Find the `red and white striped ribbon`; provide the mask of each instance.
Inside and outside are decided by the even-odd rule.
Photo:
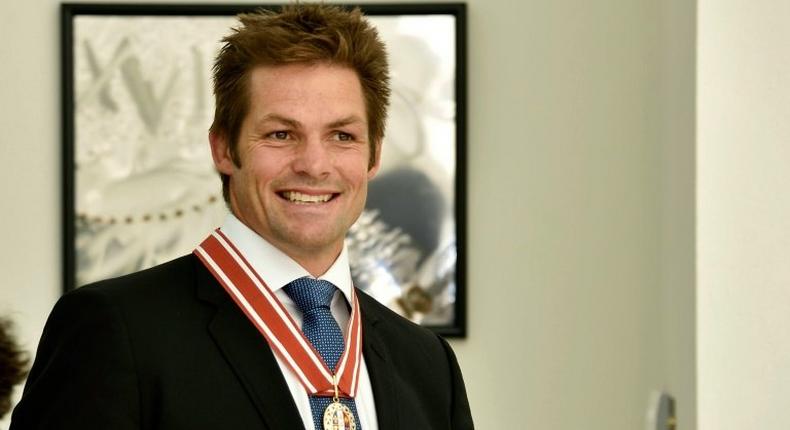
[[[218,228],[193,251],[224,288],[266,340],[270,346],[293,371],[309,394],[321,396],[334,396],[333,374],[273,292],[265,283],[229,239]],[[352,398],[356,395],[360,370],[362,337],[360,312],[356,294],[352,288],[352,308],[345,348],[336,370],[338,389],[342,395]]]

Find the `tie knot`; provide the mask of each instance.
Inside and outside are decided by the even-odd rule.
[[[303,277],[295,280],[284,287],[284,291],[295,303],[300,310],[304,313],[323,307],[329,308],[333,296],[336,289],[335,285],[325,280],[319,280],[307,277]]]

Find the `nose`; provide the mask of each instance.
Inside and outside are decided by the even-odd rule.
[[[301,142],[298,146],[293,163],[293,168],[296,173],[302,174],[313,178],[322,179],[328,176],[330,172],[331,160],[331,154],[326,144],[319,137],[309,137]]]

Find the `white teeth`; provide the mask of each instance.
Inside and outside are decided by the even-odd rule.
[[[283,196],[290,201],[296,203],[303,204],[322,203],[327,201],[332,198],[332,194],[318,195],[310,195],[292,191],[287,191],[282,193]]]

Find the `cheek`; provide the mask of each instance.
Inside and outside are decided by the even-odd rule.
[[[336,164],[341,171],[349,178],[354,178],[354,181],[365,182],[373,177],[377,169],[375,165],[371,170],[367,151],[359,151],[352,154],[345,154],[344,156],[336,158]]]
[[[249,168],[247,175],[249,180],[255,183],[257,187],[265,186],[277,178],[282,170],[282,164],[277,161],[281,161],[273,157],[267,157],[262,154],[261,155],[250,160],[248,168]]]
[[[235,185],[237,197],[240,202],[246,202],[246,205],[258,206],[266,197],[266,190],[269,180],[265,174],[265,170],[260,170],[260,166],[254,166],[251,160],[247,161],[234,177],[239,177]]]

